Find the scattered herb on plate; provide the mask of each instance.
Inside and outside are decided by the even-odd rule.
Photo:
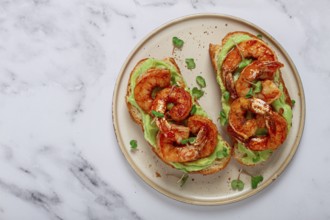
[[[231,182],[231,186],[233,190],[237,190],[240,191],[244,189],[244,182],[238,179],[233,180]]]
[[[196,87],[195,86],[192,90],[192,95],[197,99],[201,98],[204,94],[204,91],[201,90]]]
[[[231,187],[233,190],[237,190],[240,191],[244,189],[244,185],[245,185],[243,181],[239,179],[241,178],[240,177],[242,170],[240,170],[238,175],[237,179],[235,179],[231,181]]]
[[[251,176],[251,183],[252,189],[256,189],[259,183],[263,181],[263,176],[259,175],[257,176]]]
[[[196,66],[195,62],[193,58],[186,58],[185,61],[186,64],[188,69],[190,69],[190,70],[195,68]]]
[[[183,44],[184,46],[184,41],[181,39],[175,36],[172,38],[172,42],[174,46],[175,47],[180,49],[181,47],[182,49]]]
[[[137,141],[135,140],[131,140],[130,143],[131,149],[133,150],[137,149],[138,145],[137,146]]]
[[[201,88],[205,88],[206,87],[206,83],[204,78],[201,76],[197,76],[196,79],[196,81],[199,87],[200,86]]]

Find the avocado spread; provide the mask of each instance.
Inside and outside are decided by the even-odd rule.
[[[217,74],[217,81],[220,87],[222,94],[226,94],[226,89],[221,79],[221,68],[222,64],[226,57],[229,51],[236,45],[244,41],[252,39],[249,35],[242,34],[232,35],[231,39],[226,42],[223,46],[220,52],[217,56],[217,63],[218,67]],[[268,159],[272,152],[271,150],[259,151],[253,151],[246,148],[243,143],[239,142],[235,149],[235,153],[242,156],[242,161],[246,164],[254,164],[262,162]],[[288,131],[290,130],[292,123],[292,111],[291,106],[285,103],[285,97],[282,84],[280,81],[280,71],[277,71],[274,78],[275,83],[278,85],[282,95],[276,100],[271,104],[276,112],[284,111],[282,115],[285,119],[287,121]],[[230,109],[229,99],[225,99],[224,95],[222,95],[221,100],[222,104],[222,108],[224,112],[226,117],[228,118],[228,114]]]
[[[136,85],[136,80],[138,77],[149,69],[153,68],[160,69],[166,69],[170,70],[171,76],[171,84],[173,85],[177,84],[186,85],[185,81],[175,68],[170,62],[158,60],[150,58],[142,62],[138,67],[132,74],[130,82],[130,88],[131,92],[127,100],[132,105],[137,109],[138,109],[142,116],[144,135],[145,139],[154,147],[157,148],[156,139],[157,133],[159,129],[156,125],[156,123],[152,122],[153,119],[150,115],[145,113],[138,105],[135,100],[134,95],[134,89]],[[174,167],[185,172],[196,171],[202,170],[206,168],[211,165],[216,159],[220,159],[226,157],[226,155],[230,154],[230,149],[222,139],[219,135],[218,137],[218,143],[214,152],[208,157],[197,160],[192,162],[182,163],[171,163]],[[194,114],[203,116],[207,117],[206,112],[198,105],[196,105],[196,110]],[[187,88],[186,89],[192,96],[192,92]]]

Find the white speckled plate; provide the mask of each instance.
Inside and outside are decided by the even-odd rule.
[[[294,65],[285,50],[266,32],[252,24],[241,19],[229,16],[210,14],[199,14],[178,19],[164,25],[151,33],[139,43],[127,59],[119,73],[113,96],[113,121],[118,143],[126,159],[140,177],[153,188],[167,196],[183,202],[204,205],[210,205],[223,204],[238,201],[253,195],[268,186],[280,175],[290,162],[298,147],[303,132],[305,113],[305,103],[304,94],[300,78]],[[209,43],[220,43],[222,39],[227,33],[234,31],[245,31],[255,34],[261,34],[263,38],[277,53],[279,61],[285,65],[281,70],[290,95],[296,101],[293,113],[293,125],[287,139],[282,147],[274,153],[269,161],[261,166],[253,167],[242,167],[233,158],[226,169],[218,173],[206,176],[198,175],[190,175],[184,186],[180,187],[177,181],[183,173],[166,165],[158,159],[144,139],[142,131],[138,125],[133,122],[127,110],[125,99],[127,85],[131,71],[139,60],[148,57],[154,57],[160,59],[171,56],[175,58],[189,87],[196,86],[195,77],[200,74],[205,78],[207,85],[204,96],[198,101],[215,123],[221,109],[220,98],[220,91],[215,79],[208,52]],[[244,169],[239,178],[245,183],[244,189],[240,191],[231,190],[230,181],[237,178],[240,169]],[[252,189],[250,183],[250,176],[245,173],[256,175],[262,175],[264,179],[257,189]],[[174,35],[184,40],[184,46],[181,50],[173,49],[171,40]],[[196,69],[192,70],[187,69],[184,62],[185,58],[194,58],[196,63]],[[138,142],[138,150],[131,151],[129,141],[135,138]],[[217,122],[220,133],[225,134],[219,124]]]

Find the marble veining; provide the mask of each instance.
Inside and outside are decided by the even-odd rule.
[[[329,204],[329,189],[330,179],[326,169],[330,164],[327,137],[330,131],[329,102],[330,64],[328,60],[330,48],[329,1],[325,0],[311,1],[255,0],[244,2],[238,0],[228,1],[202,0],[124,0],[118,1],[96,0],[0,0],[0,220],[33,219],[69,220],[74,219],[88,220],[119,219],[229,219],[237,218],[269,219],[330,219]],[[195,13],[221,13],[240,17],[256,24],[270,33],[283,45],[295,63],[302,79],[306,93],[307,113],[305,132],[297,154],[289,169],[273,187],[247,201],[222,207],[201,207],[179,203],[160,194],[149,187],[134,173],[119,150],[112,127],[111,110],[112,93],[120,69],[129,53],[142,38],[155,28],[173,19]],[[316,151],[320,152],[317,158],[311,157]]]

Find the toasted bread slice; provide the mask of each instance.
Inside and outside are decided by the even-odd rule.
[[[231,157],[232,150],[229,144],[218,134],[218,142],[215,152],[209,157],[211,158],[208,163],[200,167],[196,166],[197,161],[192,161],[184,163],[177,163],[171,162],[164,160],[155,140],[158,131],[154,131],[152,132],[148,130],[152,123],[154,124],[150,118],[150,116],[141,109],[136,103],[134,97],[134,93],[135,81],[138,77],[137,75],[142,76],[148,69],[155,68],[170,69],[171,74],[177,79],[177,83],[191,93],[189,89],[188,89],[178,66],[173,58],[166,58],[162,60],[158,60],[153,58],[147,58],[149,59],[144,59],[138,62],[132,71],[130,77],[127,88],[126,99],[127,107],[130,114],[132,118],[142,129],[144,133],[145,138],[152,149],[161,160],[172,167],[183,171],[187,173],[194,173],[201,174],[205,175],[214,173],[219,171],[225,168],[229,162]],[[197,100],[193,99],[193,102],[204,116],[207,114],[202,109],[198,103]]]
[[[238,44],[246,40],[257,40],[271,49],[267,44],[256,36],[250,33],[238,31],[229,33],[225,36],[220,44],[209,44],[209,53],[212,65],[216,74],[217,81],[220,87],[222,94],[221,102],[224,113],[227,117],[230,110],[230,105],[233,100],[229,99],[225,99],[223,94],[227,91],[222,77],[222,70],[221,66],[223,61],[230,50]],[[234,148],[233,155],[237,160],[239,162],[244,165],[253,166],[263,162],[267,161],[270,156],[273,152],[272,150],[258,151],[253,151],[249,149],[242,143],[238,140],[232,137],[234,144]],[[285,118],[288,124],[288,129],[292,128],[291,127],[292,113],[292,102],[287,89],[284,82],[280,71],[278,69],[277,76],[277,84],[280,88],[282,92],[281,97],[272,104],[274,110],[285,116]],[[225,126],[225,122],[221,125]]]

